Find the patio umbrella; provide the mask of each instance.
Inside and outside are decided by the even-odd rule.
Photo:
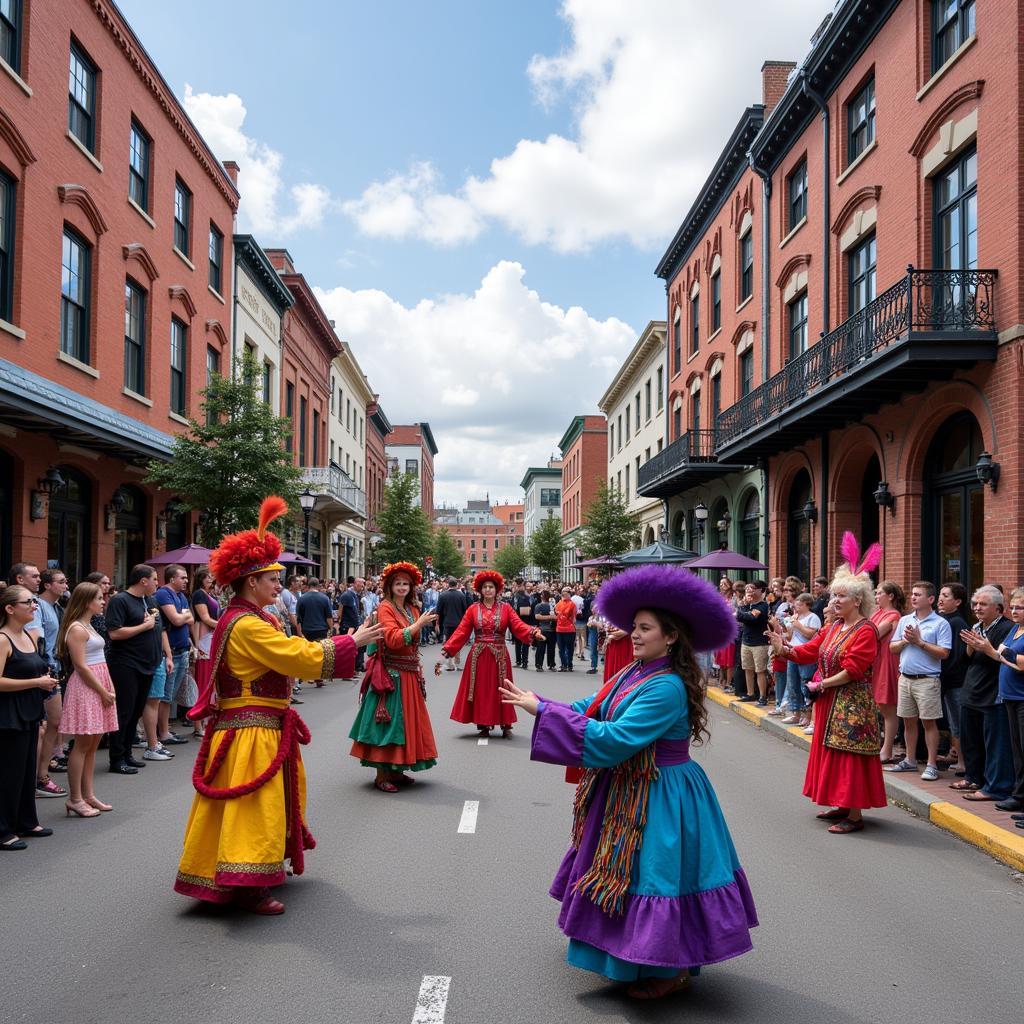
[[[767,566],[757,560],[733,551],[727,548],[720,548],[685,563],[686,568],[695,570],[702,569],[711,569],[722,570],[726,569],[741,570],[767,571]]]
[[[147,563],[153,565],[171,565],[176,564],[186,566],[196,566],[208,564],[212,549],[195,544],[189,544],[183,547],[155,555],[148,559]]]
[[[647,546],[627,553],[618,557],[617,562],[623,567],[654,563],[663,564],[682,564],[697,557],[697,552],[682,549],[661,541],[657,541]]]
[[[591,568],[614,567],[618,565],[618,559],[612,556],[602,556],[585,560],[573,563],[567,567],[571,568]]]
[[[279,556],[278,561],[283,564],[290,564],[312,566],[318,564],[313,561],[303,557],[295,553],[285,551]]]

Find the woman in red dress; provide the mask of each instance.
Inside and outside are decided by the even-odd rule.
[[[505,681],[513,678],[505,640],[507,630],[525,644],[542,637],[541,629],[528,627],[510,606],[496,601],[504,585],[504,579],[500,573],[493,571],[481,571],[474,577],[473,586],[482,598],[468,608],[460,624],[442,646],[442,654],[449,659],[457,654],[473,634],[473,641],[450,717],[456,722],[475,724],[482,736],[488,735],[495,725],[501,725],[503,738],[510,738],[513,723],[517,720],[514,706],[502,703],[498,688]]]
[[[875,700],[883,717],[884,729],[880,758],[882,765],[895,764],[899,759],[893,757],[893,746],[898,729],[897,704],[898,691],[899,659],[890,649],[894,630],[906,607],[906,598],[901,587],[892,581],[882,581],[875,590],[876,610],[871,617],[879,635],[879,652],[873,669],[872,682]]]
[[[632,640],[628,633],[609,625],[605,644],[603,677],[606,682],[623,669],[634,661]]]
[[[732,672],[735,665],[737,643],[734,641],[713,653],[713,660],[720,686],[724,688],[730,687]],[[718,587],[720,593],[735,612],[736,602],[733,596],[733,583],[728,576],[722,575]]]
[[[815,726],[803,793],[816,803],[831,808],[818,814],[818,818],[832,822],[828,832],[845,835],[863,829],[862,809],[888,805],[878,753],[880,749],[877,709],[870,681],[879,646],[878,632],[868,617],[874,606],[873,586],[868,575],[872,550],[856,572],[852,569],[859,557],[859,548],[851,534],[846,535],[841,549],[849,561],[838,570],[830,588],[837,618],[805,644],[792,648],[777,630],[767,633],[775,655],[804,665],[817,662],[820,680],[809,684],[810,691],[820,694],[814,711]]]

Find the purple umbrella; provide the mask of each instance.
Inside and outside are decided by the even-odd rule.
[[[156,565],[168,565],[177,564],[185,566],[196,566],[208,564],[212,549],[195,544],[189,544],[183,547],[155,555],[147,560],[147,564]]]
[[[726,569],[741,570],[767,571],[767,566],[756,560],[725,548],[721,548],[704,555],[683,563],[683,567],[694,570],[701,569],[715,569],[722,570]]]
[[[611,556],[600,556],[595,558],[585,560],[569,565],[568,568],[589,568],[612,567],[618,566],[618,560]]]
[[[304,565],[311,566],[316,565],[317,563],[292,552],[282,552],[278,559],[279,563],[286,564]]]

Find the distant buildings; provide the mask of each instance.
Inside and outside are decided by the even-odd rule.
[[[434,457],[438,452],[429,423],[423,422],[409,425],[395,425],[386,439],[386,450],[389,475],[396,473],[412,473],[419,481],[419,495],[423,510],[428,517],[432,516],[434,507]]]

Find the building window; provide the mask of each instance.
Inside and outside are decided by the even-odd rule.
[[[663,388],[663,367],[657,367],[656,384],[657,410],[660,412],[663,408],[664,401]]]
[[[269,406],[271,402],[272,374],[272,364],[268,362],[264,362],[263,367],[262,381],[263,399],[264,403]]]
[[[699,293],[691,297],[691,354],[697,353],[699,347],[699,338],[700,334],[699,329]]]
[[[754,367],[754,359],[753,346],[739,356],[740,381],[740,395],[743,397],[751,393],[753,389]]]
[[[695,433],[691,443],[697,445],[697,435],[701,428],[701,418],[700,389],[691,394],[691,405],[690,416],[691,430]]]
[[[179,320],[172,318],[171,325],[170,394],[170,407],[172,411],[180,415],[185,415],[186,409],[186,376],[187,354],[187,327]]]
[[[481,548],[483,549],[487,549],[487,538],[483,537],[481,541]]]
[[[717,420],[721,410],[721,373],[716,373],[711,377],[712,393],[711,424],[712,429],[715,429],[717,425]]]
[[[557,507],[560,505],[561,495],[560,489],[556,488],[540,488],[540,507]]]
[[[95,107],[96,69],[73,42],[70,49],[69,94],[68,128],[72,135],[92,153],[95,148]]]
[[[630,420],[630,408],[627,404],[625,411],[625,442],[628,444],[631,435]]]
[[[977,152],[973,148],[939,175],[934,182],[933,200],[935,215],[935,255],[937,267],[944,269],[973,269],[977,267]]]
[[[673,353],[672,368],[674,372],[678,373],[681,365],[681,310],[677,307],[675,313],[672,330],[672,349]]]
[[[621,450],[622,446],[622,417],[621,414],[617,417],[617,424],[618,428],[617,433],[618,437],[617,442],[617,450]],[[570,474],[570,478],[574,478],[574,474]]]
[[[406,459],[405,468],[405,472],[418,478],[419,472],[419,465],[417,459]]]
[[[652,416],[652,387],[650,379],[645,382],[644,393],[644,400],[645,422],[649,422]]]
[[[680,437],[682,432],[681,428],[682,422],[681,418],[682,414],[681,404],[677,399],[677,404],[673,411],[673,438],[676,439]]]
[[[337,396],[337,419],[340,424],[342,421],[343,397],[342,389],[339,385]]]
[[[741,302],[747,300],[752,296],[754,275],[753,266],[754,262],[753,237],[752,230],[750,230],[740,238],[740,296]]]
[[[21,0],[0,0],[0,58],[5,62],[16,72],[20,72],[20,36],[21,14]]]
[[[220,354],[218,350],[212,346],[208,346],[206,357],[206,388],[209,389],[212,385],[214,376],[220,374]]]
[[[150,158],[151,140],[133,118],[130,128],[129,149],[129,198],[141,209],[148,212],[149,208]]]
[[[641,422],[641,397],[640,392],[637,392],[635,396],[635,430],[639,433]]]
[[[312,456],[313,460],[312,465],[317,466],[320,461],[319,457],[320,453],[319,449],[320,437],[320,415],[318,410],[314,410],[312,417]],[[346,462],[349,460],[346,455]]]
[[[788,338],[788,345],[787,362],[801,355],[807,350],[808,340],[808,302],[807,293],[805,292],[787,304]]]
[[[807,162],[804,158],[787,179],[788,215],[787,230],[792,231],[807,215]]]
[[[222,294],[223,234],[211,223],[209,235],[209,285],[217,294]]]
[[[933,36],[932,59],[932,73],[937,72],[975,31],[975,0],[932,0],[932,30]]]
[[[176,179],[175,183],[174,204],[174,245],[185,257],[190,255],[190,230],[192,194],[180,179]]]
[[[630,466],[626,465],[624,469],[624,499],[627,504],[630,500]]]
[[[286,451],[290,453],[293,452],[294,426],[294,385],[290,382],[286,382],[285,395],[285,417],[291,421],[291,431],[289,432],[285,442]]]
[[[851,163],[859,157],[875,139],[875,81],[873,76],[847,106],[848,136],[848,162]]]
[[[711,333],[718,331],[721,327],[721,277],[720,272],[716,272],[711,279]]]
[[[848,256],[849,278],[849,316],[862,311],[876,297],[876,239],[874,235],[860,243]]]
[[[615,424],[611,422],[609,432],[609,458],[611,458],[614,452],[615,442]]]
[[[300,466],[307,466],[307,447],[308,437],[307,414],[307,398],[304,396],[300,396],[299,403],[299,462]]]
[[[89,328],[90,312],[90,248],[70,229],[64,228],[62,244],[61,314],[61,351],[85,364],[89,362],[90,346]]]
[[[125,283],[124,387],[140,395],[145,395],[145,326],[146,294],[139,286],[130,280]]]
[[[15,196],[15,182],[0,170],[0,318],[9,322],[13,320],[14,237],[14,231],[16,211]]]

